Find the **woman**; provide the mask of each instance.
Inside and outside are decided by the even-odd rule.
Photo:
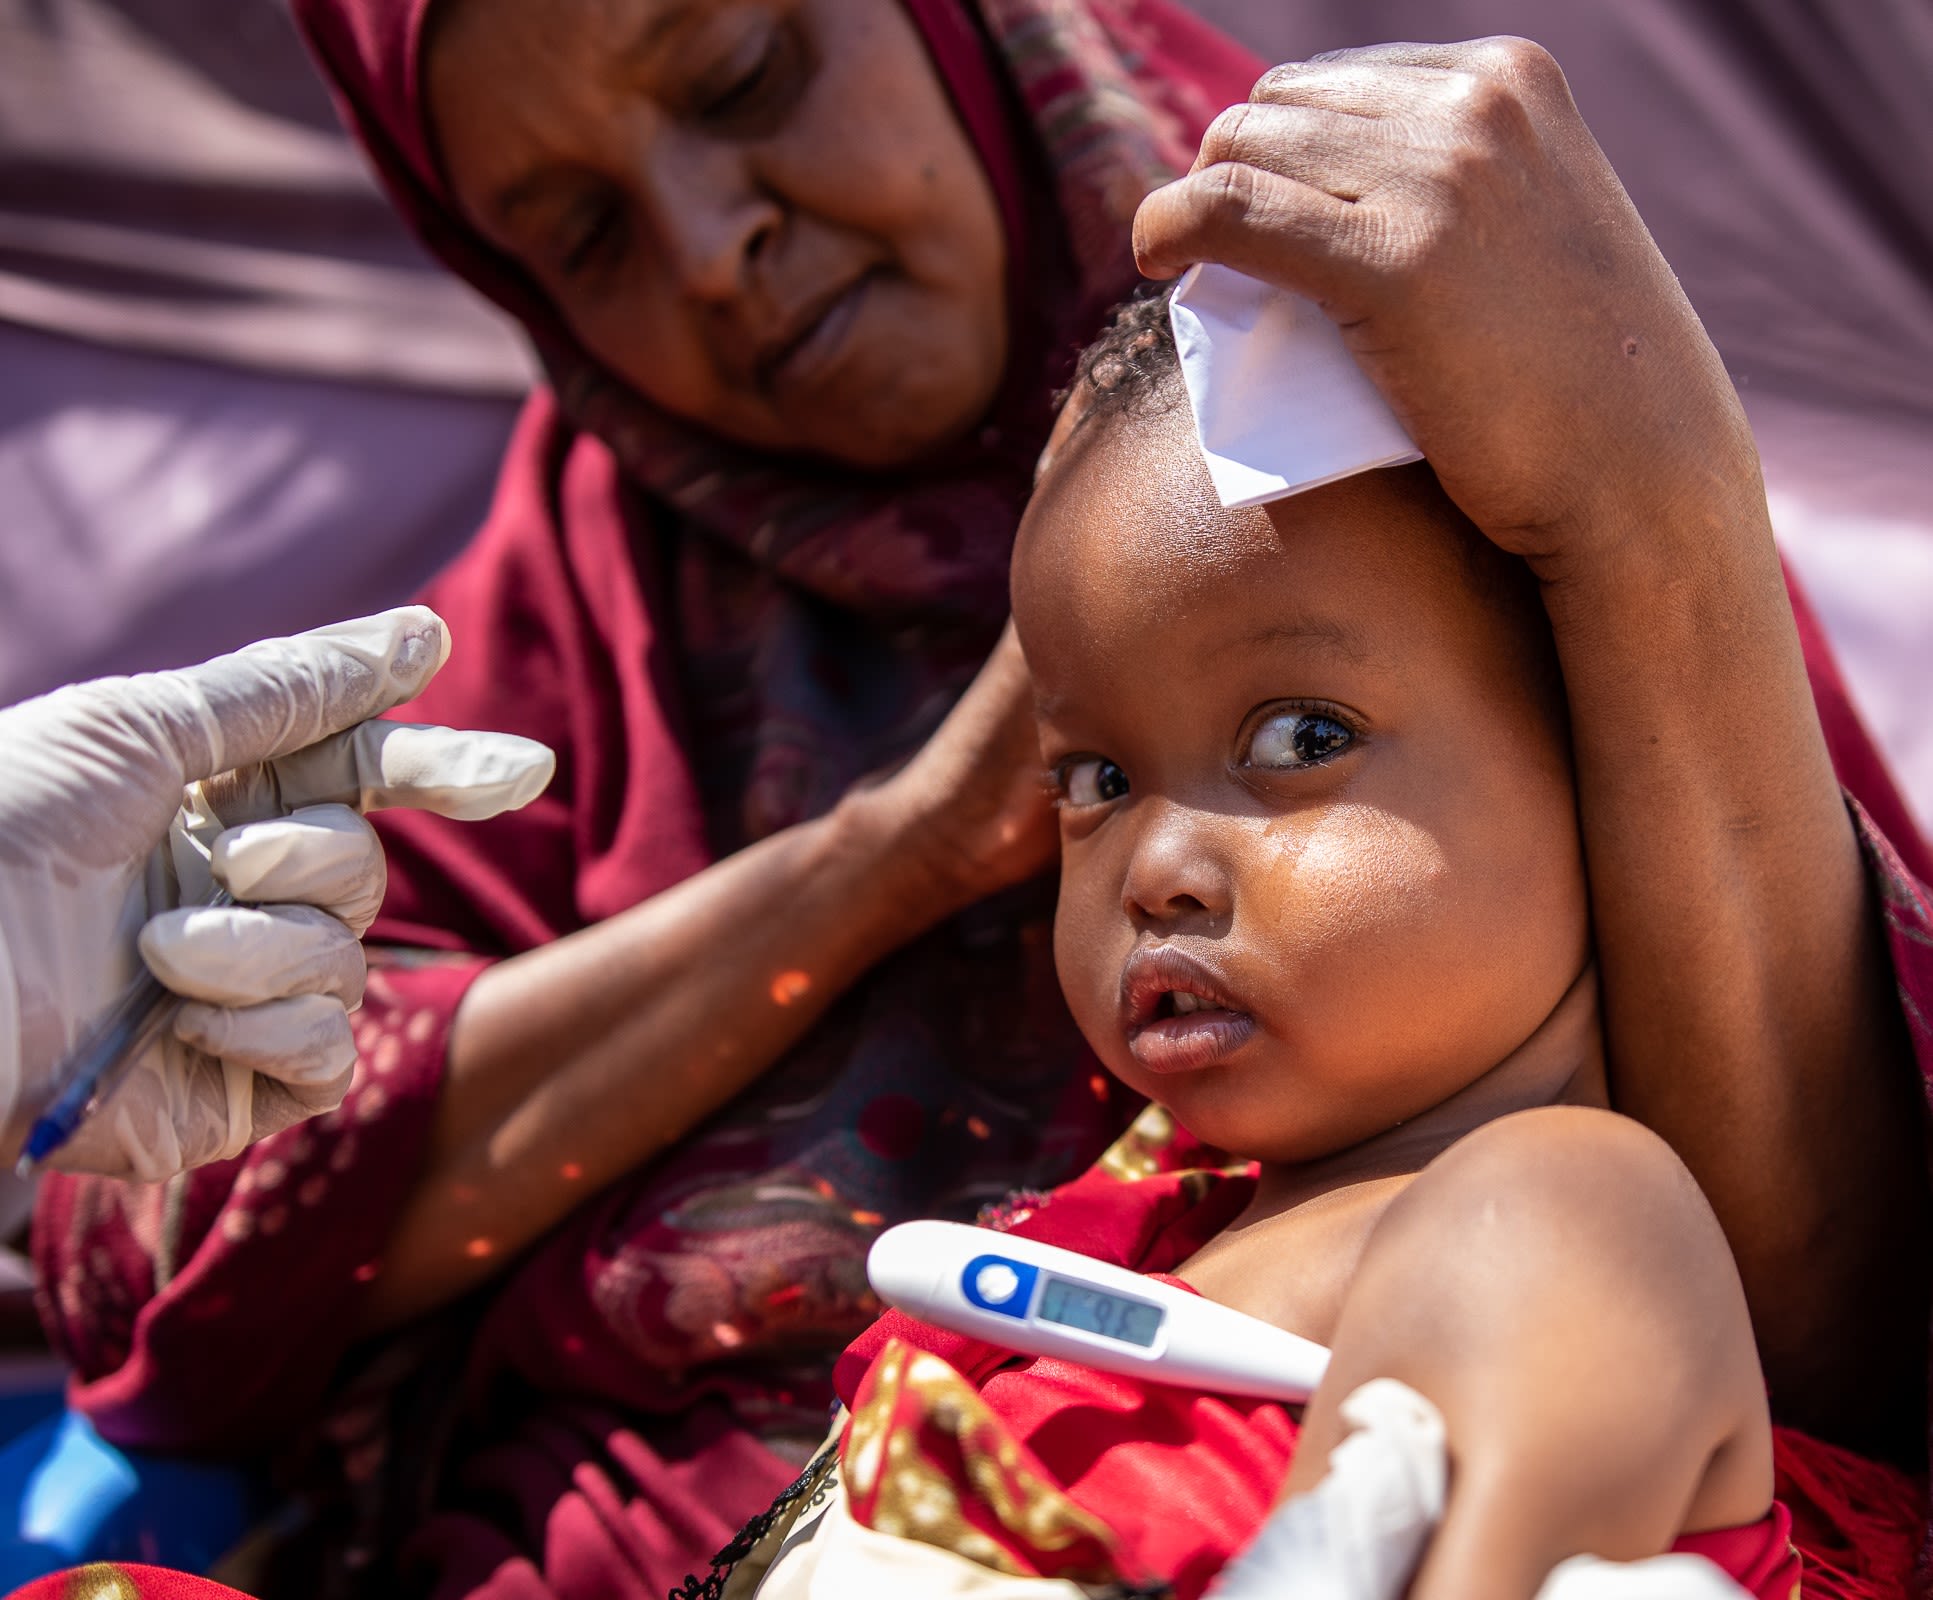
[[[1127,228],[1144,193],[1185,168],[1213,111],[1245,95],[1255,64],[1159,3],[806,0],[523,7],[514,0],[309,0],[306,24],[393,193],[444,258],[526,321],[555,376],[524,419],[481,543],[431,594],[462,643],[424,715],[538,733],[561,748],[558,785],[520,820],[466,833],[395,824],[387,937],[432,952],[376,975],[362,1029],[366,1072],[341,1114],[163,1199],[66,1184],[43,1205],[38,1247],[59,1334],[85,1379],[79,1402],[121,1442],[250,1449],[308,1430],[328,1397],[328,1434],[377,1517],[361,1559],[411,1535],[405,1564],[442,1593],[660,1593],[768,1500],[821,1430],[828,1357],[864,1319],[862,1249],[882,1217],[952,1211],[1078,1167],[1118,1125],[1055,1000],[1036,874],[1049,860],[1023,671],[1005,644],[922,748],[1000,631],[1010,534],[1071,352],[1133,280]],[[1821,1069],[1906,1086],[1907,1047],[1849,842],[1828,931],[1856,968],[1855,1025]],[[1904,849],[1918,845],[1818,652],[1814,675],[1842,771]],[[1696,956],[1677,1014],[1731,1002],[1741,957]],[[1703,1033],[1643,1058],[1677,1079]],[[368,1339],[491,1286],[406,1338]],[[1874,1167],[1919,1203],[1912,1158]],[[1792,908],[1771,893],[1749,909],[1775,922]]]
[[[339,1118],[165,1201],[64,1184],[41,1229],[56,1331],[92,1384],[84,1404],[122,1441],[251,1450],[313,1425],[321,1402],[385,1536],[440,1503],[409,1557],[457,1593],[522,1560],[566,1593],[584,1570],[661,1595],[769,1499],[823,1432],[831,1356],[867,1320],[862,1251],[882,1218],[976,1207],[1079,1170],[1123,1120],[1063,1013],[1047,952],[1052,819],[1040,795],[1024,670],[1006,647],[924,750],[1001,635],[1009,542],[1072,354],[1135,279],[1127,227],[1145,190],[1185,167],[1209,118],[1253,82],[1253,60],[1165,5],[1111,13],[1015,6],[984,28],[955,3],[604,7],[440,6],[308,6],[304,21],[392,189],[434,246],[526,319],[556,376],[515,437],[491,523],[434,595],[462,642],[451,664],[497,723],[544,730],[561,769],[520,830],[391,833],[387,937],[447,956],[376,972],[361,1025],[366,1074]],[[336,1370],[357,1336],[385,1333],[488,1282],[431,1360],[420,1329],[357,1369],[372,1394],[397,1365],[435,1374],[379,1415]],[[679,189],[649,249],[606,209],[668,168]],[[450,1438],[457,1379],[489,1428]],[[691,1128],[781,1060],[752,1096],[690,1137]],[[427,1470],[438,1453],[465,1460],[463,1485]],[[621,94],[678,115],[641,125]]]

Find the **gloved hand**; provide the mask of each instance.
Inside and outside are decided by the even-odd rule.
[[[347,1013],[360,1004],[365,972],[359,939],[377,913],[387,883],[380,844],[358,811],[407,804],[470,820],[524,805],[548,784],[555,758],[543,745],[513,736],[366,721],[419,693],[448,656],[447,632],[434,613],[417,606],[255,646],[190,669],[80,684],[0,712],[0,1106],[9,1158],[58,1085],[51,1080],[60,1057],[138,972],[136,953],[187,1002],[112,1097],[52,1159],[53,1166],[151,1182],[238,1152],[253,1141],[341,1103],[356,1057]],[[243,905],[205,908],[216,883]]]
[[[1555,1568],[1538,1593],[1537,1600],[1751,1600],[1750,1594],[1710,1560],[1690,1554],[1669,1554],[1629,1563],[1612,1562],[1589,1556],[1572,1557]]]
[[[1210,1592],[1214,1600],[1399,1600],[1445,1508],[1448,1471],[1444,1424],[1439,1411],[1419,1393],[1394,1379],[1379,1377],[1348,1394],[1339,1412],[1351,1431],[1331,1450],[1326,1475],[1312,1490],[1280,1503],[1249,1547],[1225,1568]]]
[[[1250,1546],[1224,1569],[1207,1600],[1400,1600],[1447,1505],[1448,1461],[1443,1416],[1423,1395],[1394,1379],[1380,1378],[1364,1384],[1346,1396],[1339,1413],[1352,1430],[1330,1453],[1327,1473],[1313,1489],[1280,1503]],[[1539,1590],[1537,1600],[1751,1600],[1748,1594],[1712,1562],[1696,1556],[1671,1554],[1625,1564],[1580,1555],[1556,1566]]]

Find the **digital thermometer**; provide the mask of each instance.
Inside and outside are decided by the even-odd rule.
[[[1187,1291],[1061,1248],[964,1224],[919,1220],[890,1228],[873,1243],[868,1260],[868,1276],[877,1294],[902,1311],[932,1324],[1022,1353],[1057,1357],[1113,1373],[1213,1391],[1287,1401],[1306,1401],[1320,1381],[1330,1359],[1327,1348]]]

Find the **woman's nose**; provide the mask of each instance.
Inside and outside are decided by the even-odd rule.
[[[1227,918],[1232,908],[1231,883],[1220,856],[1197,814],[1160,800],[1142,810],[1142,826],[1134,838],[1122,888],[1123,910],[1139,926],[1168,927],[1200,920],[1215,921]]]
[[[664,130],[654,144],[649,165],[651,189],[650,204],[663,257],[686,297],[703,303],[724,304],[743,296],[751,285],[759,257],[775,236],[780,222],[780,207],[751,177],[741,147],[682,130]]]

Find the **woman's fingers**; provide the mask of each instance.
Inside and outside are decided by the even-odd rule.
[[[214,874],[236,900],[253,904],[306,904],[330,913],[360,937],[375,919],[386,891],[386,863],[381,844],[369,823],[347,805],[308,806],[287,817],[246,824],[226,830],[215,838],[210,857]]]
[[[1302,69],[1277,83],[1271,99],[1228,108],[1209,126],[1193,172],[1147,197],[1137,214],[1133,235],[1138,266],[1148,277],[1173,277],[1197,261],[1214,261],[1328,305],[1347,319],[1387,254],[1393,219],[1373,203],[1415,191],[1438,165],[1453,160],[1464,138],[1445,113],[1451,73],[1352,66]]]
[[[1542,101],[1555,94],[1568,99],[1568,84],[1554,56],[1533,41],[1513,36],[1495,36],[1451,44],[1392,43],[1333,51],[1271,67],[1257,82],[1249,97],[1256,103],[1321,107],[1365,117],[1401,116],[1420,99],[1433,95],[1452,100],[1469,95],[1481,80],[1509,89],[1527,99]]]
[[[1358,205],[1312,186],[1247,163],[1226,162],[1201,170],[1153,192],[1139,206],[1132,231],[1138,269],[1149,278],[1173,278],[1197,262],[1213,261],[1325,304],[1347,295],[1364,253],[1363,228],[1370,220]]]
[[[1453,79],[1469,74],[1444,65],[1416,63],[1382,56],[1376,51],[1351,50],[1274,66],[1258,80],[1250,96],[1250,104],[1320,110],[1369,122],[1403,115],[1429,96],[1454,94]]]
[[[152,919],[141,931],[139,945],[143,959],[161,982],[185,998],[218,1007],[250,1007],[291,996],[329,996],[339,1008],[359,1006],[367,972],[361,942],[340,920],[308,905],[259,907],[193,907],[165,913]]]
[[[1227,163],[1250,165],[1300,182],[1344,200],[1359,199],[1404,173],[1406,126],[1378,117],[1311,105],[1248,103],[1225,109],[1207,129],[1194,172]]]
[[[1193,173],[1147,198],[1135,222],[1137,262],[1149,276],[1173,276],[1198,260],[1215,261],[1321,302],[1339,322],[1361,321],[1414,271],[1433,270],[1445,239],[1470,243],[1499,223],[1515,226],[1528,189],[1545,178],[1553,160],[1546,139],[1563,146],[1575,120],[1560,70],[1542,49],[1523,40],[1496,39],[1455,46],[1391,46],[1280,66],[1258,81],[1253,102],[1226,110],[1208,129]]]
[[[1393,42],[1321,52],[1304,62],[1286,63],[1270,69],[1257,83],[1254,99],[1270,98],[1292,76],[1318,68],[1360,66],[1383,68],[1405,68],[1454,74],[1480,73],[1512,81],[1541,92],[1566,83],[1561,68],[1549,51],[1531,39],[1510,35],[1495,35],[1451,43]]]

